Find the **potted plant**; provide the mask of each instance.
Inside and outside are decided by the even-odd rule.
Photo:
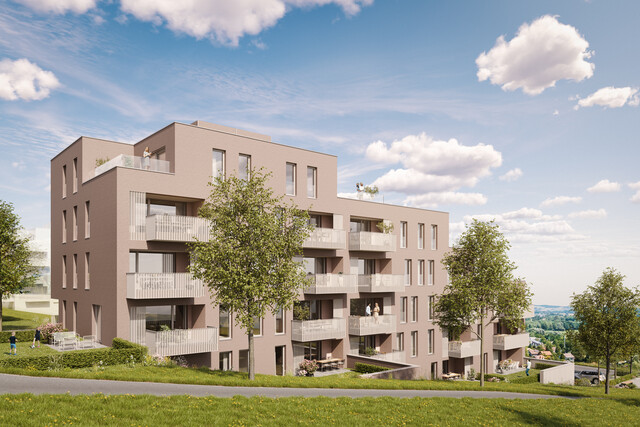
[[[299,364],[299,368],[298,375],[301,376],[306,376],[313,377],[315,372],[318,368],[318,365],[316,361],[312,360],[305,359]]]

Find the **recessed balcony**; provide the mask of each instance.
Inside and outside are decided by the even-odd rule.
[[[375,232],[366,232],[363,231],[359,232],[349,232],[349,250],[354,251],[392,252],[396,251],[396,235],[387,233]]]
[[[508,350],[525,347],[529,345],[529,333],[521,333],[519,334],[502,334],[493,336],[493,350]]]
[[[331,339],[343,339],[345,336],[345,322],[343,318],[334,318],[330,319],[302,320],[292,320],[291,336],[291,340],[299,342],[307,342]]]
[[[200,241],[209,241],[210,223],[207,219],[198,217],[171,215],[152,215],[146,217],[146,241],[192,242],[196,239]]]
[[[174,356],[201,353],[208,353],[218,350],[218,335],[217,328],[194,328],[192,329],[177,329],[165,331],[146,331],[145,344],[149,349],[149,354],[153,355],[168,356]]]
[[[95,168],[94,172],[94,176],[100,175],[116,167],[121,167],[125,168],[149,171],[166,173],[170,173],[170,161],[162,160],[151,158],[146,158],[135,156],[121,154]]]
[[[459,341],[448,341],[448,356],[454,358],[463,358],[476,356],[480,355],[480,340],[474,340],[470,341],[463,342]]]
[[[406,362],[406,356],[405,351],[394,350],[387,353],[378,353],[374,355],[366,356],[371,358],[384,361],[395,362],[399,363]]]
[[[358,275],[358,292],[371,292],[375,293],[386,292],[404,292],[405,288],[404,282],[404,278],[402,275],[380,274],[372,274],[368,275]]]
[[[303,248],[324,249],[329,249],[333,250],[344,249],[346,248],[346,232],[342,230],[327,228],[315,228],[303,243]]]
[[[317,274],[311,277],[313,284],[304,290],[304,294],[337,294],[354,293],[358,291],[357,282],[357,276],[353,275],[335,274]]]
[[[396,332],[396,315],[386,314],[388,315],[379,315],[377,319],[373,316],[349,316],[349,335],[362,336],[380,334],[390,334]]]
[[[194,279],[190,273],[127,273],[127,298],[132,299],[151,299],[174,298],[196,298],[206,295],[206,288],[201,280]]]

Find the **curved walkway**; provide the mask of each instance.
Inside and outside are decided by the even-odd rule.
[[[315,397],[319,396],[334,397],[394,397],[405,398],[420,397],[483,398],[538,399],[563,398],[562,396],[486,391],[421,390],[346,389],[301,388],[251,387],[236,387],[157,383],[102,380],[37,377],[4,374],[0,374],[0,394],[10,393],[57,394],[64,394],[68,393],[72,395],[101,393],[106,394],[145,394],[161,396],[176,395],[207,396],[225,397],[242,396],[248,397],[261,396],[272,398],[285,397]]]

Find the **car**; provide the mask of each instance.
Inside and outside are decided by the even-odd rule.
[[[605,377],[603,374],[599,374],[595,371],[576,371],[574,375],[575,380],[576,379],[585,378],[589,380],[593,385],[597,385],[601,382],[605,382]]]

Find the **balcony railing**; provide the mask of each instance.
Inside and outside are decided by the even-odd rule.
[[[317,274],[312,277],[313,284],[305,289],[304,293],[309,294],[338,294],[353,293],[357,292],[357,275],[332,274]]]
[[[444,337],[442,339],[442,357],[445,359],[449,357],[448,345],[449,341],[448,338]]]
[[[116,167],[120,167],[158,172],[169,173],[170,171],[170,161],[149,158],[145,158],[122,154],[95,168],[94,172],[94,176],[97,176],[108,171]]]
[[[330,319],[305,320],[303,321],[297,320],[292,320],[291,337],[291,341],[306,342],[331,339],[343,339],[345,336],[345,322],[343,318],[334,318]]]
[[[358,292],[404,292],[405,288],[404,282],[404,278],[402,275],[380,274],[373,274],[369,275],[362,275],[358,276]]]
[[[509,350],[529,346],[529,333],[521,333],[519,334],[502,334],[493,336],[493,350]]]
[[[396,235],[387,233],[375,232],[349,232],[349,250],[358,251],[392,252],[396,251]]]
[[[207,219],[198,217],[169,215],[151,215],[146,218],[146,240],[153,241],[191,242],[196,238],[201,241],[209,241],[210,223]]]
[[[346,232],[342,230],[327,228],[316,228],[303,243],[303,248],[330,249],[346,249]]]
[[[206,292],[205,286],[201,280],[194,279],[190,273],[127,273],[127,298],[132,299],[150,299],[173,298],[195,298],[204,296]]]
[[[394,333],[396,330],[396,315],[386,314],[388,315],[380,315],[377,319],[373,316],[349,316],[349,335],[364,336],[369,335]]]
[[[201,353],[205,353],[217,351],[218,347],[217,336],[218,338],[217,328],[195,328],[191,329],[178,329],[166,331],[146,331],[146,344],[149,349],[149,354],[164,356],[172,356]]]
[[[375,359],[392,362],[406,362],[406,355],[405,351],[393,350],[392,352],[386,353],[380,353],[370,356],[366,356]]]
[[[448,356],[455,358],[463,358],[475,356],[480,355],[480,340],[474,340],[472,341],[463,342],[459,341],[450,341],[448,344]]]

